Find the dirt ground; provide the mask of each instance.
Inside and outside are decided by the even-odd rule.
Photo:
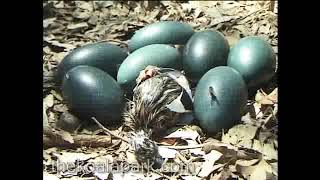
[[[169,145],[188,145],[189,149],[175,149],[165,148],[161,150],[165,159],[164,167],[156,170],[145,171],[135,167],[136,160],[128,144],[118,139],[112,138],[96,127],[70,133],[60,129],[55,125],[62,113],[68,112],[68,108],[63,100],[62,96],[52,79],[53,73],[62,59],[73,49],[92,42],[106,41],[124,48],[135,31],[149,24],[159,21],[171,20],[185,22],[191,25],[196,32],[206,29],[214,29],[224,34],[231,47],[241,38],[253,35],[260,36],[270,43],[277,55],[278,49],[278,28],[277,1],[181,1],[177,2],[161,1],[122,2],[118,1],[72,1],[68,2],[58,1],[45,1],[43,5],[44,16],[43,21],[44,34],[43,41],[43,97],[43,113],[45,132],[43,137],[45,144],[43,155],[43,165],[44,179],[189,179],[278,179],[278,143],[277,139],[278,125],[277,113],[278,109],[277,84],[277,76],[275,76],[267,86],[257,91],[255,96],[248,100],[248,113],[242,117],[241,123],[228,130],[219,133],[214,137],[207,136],[200,127],[193,125],[178,127],[163,142]],[[122,127],[107,127],[116,133],[122,132]],[[116,164],[118,169],[111,171],[105,170]]]

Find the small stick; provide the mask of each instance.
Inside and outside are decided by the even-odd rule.
[[[108,39],[104,39],[106,40],[97,41],[100,42],[113,42],[121,44],[128,46],[129,45],[125,42],[119,41],[120,40]]]
[[[153,169],[151,169],[151,171],[157,174],[166,178],[170,180],[171,178],[168,176],[164,174]]]
[[[113,136],[126,142],[130,144],[128,140],[116,134],[115,134],[106,128],[99,122],[98,121],[95,117],[92,117],[92,118],[98,126],[104,130],[106,132],[112,136]],[[163,147],[167,147],[167,148],[179,150],[188,149],[202,148],[205,145],[203,144],[198,144],[200,145],[184,146],[171,146],[163,145]],[[158,145],[161,145],[159,142]]]
[[[112,136],[116,137],[116,138],[120,139],[125,142],[128,143],[129,143],[129,140],[126,139],[116,134],[115,134],[106,128],[94,117],[92,117],[92,118],[98,126],[104,130],[106,132]]]
[[[184,146],[172,146],[164,145],[161,147],[165,147],[171,149],[179,150],[188,149],[192,149],[201,148],[205,145],[203,144],[197,144],[199,145]]]

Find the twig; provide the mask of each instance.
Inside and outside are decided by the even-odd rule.
[[[128,143],[130,143],[129,140],[126,139],[116,134],[115,134],[106,128],[94,117],[92,117],[92,118],[98,126],[104,130],[106,132],[112,136],[113,136],[124,141]],[[162,146],[168,148],[172,149],[181,150],[186,149],[190,149],[201,148],[205,145],[203,144],[198,144],[200,145],[184,146],[172,146],[164,145]],[[163,145],[159,143],[158,143],[158,145]]]
[[[177,152],[177,155],[180,160],[183,161],[184,164],[188,164],[188,160],[179,152]]]
[[[200,144],[196,145],[184,146],[174,146],[162,145],[162,147],[165,147],[171,149],[179,150],[188,149],[192,149],[201,148],[206,144]],[[159,145],[161,145],[160,143]]]
[[[104,40],[98,41],[98,43],[103,42],[114,42],[128,46],[128,43],[123,42],[118,40],[110,39],[106,39]]]
[[[129,143],[129,140],[126,139],[116,134],[115,134],[106,128],[94,117],[92,117],[92,118],[99,127],[101,128],[110,135],[122,140],[123,141]]]
[[[151,169],[151,171],[157,174],[166,178],[170,180],[172,178],[164,174],[153,169]]]
[[[71,135],[74,142],[72,143],[69,142],[63,139],[63,131],[59,131],[51,128],[49,127],[44,127],[43,132],[43,144],[45,148],[56,147],[64,147],[73,148],[85,146],[86,147],[109,147],[113,144],[112,143],[110,136],[106,136],[88,135]]]

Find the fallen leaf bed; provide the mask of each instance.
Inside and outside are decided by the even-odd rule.
[[[276,54],[278,45],[277,12],[277,1],[183,1],[179,2],[161,1],[122,2],[118,1],[72,1],[68,2],[60,1],[45,1],[43,5],[44,16],[43,21],[44,34],[43,59],[43,105],[44,133],[43,140],[45,145],[43,155],[44,179],[178,179],[278,179],[278,173],[277,168],[278,164],[277,117],[278,106],[277,95],[277,75],[273,78],[269,84],[256,92],[255,96],[248,100],[248,113],[241,118],[241,123],[226,131],[210,137],[203,133],[201,128],[195,125],[180,126],[170,131],[174,132],[163,139],[162,143],[170,145],[185,145],[186,148],[178,149],[164,148],[159,151],[167,159],[162,168],[149,171],[137,166],[136,160],[128,144],[103,132],[101,128],[94,127],[80,130],[73,133],[69,133],[56,127],[56,122],[68,109],[53,80],[53,74],[59,63],[70,50],[92,42],[106,41],[127,49],[128,41],[135,31],[151,23],[164,20],[172,20],[185,22],[191,25],[197,31],[207,29],[217,30],[224,34],[232,47],[239,39],[246,36],[255,35],[262,37],[271,44]],[[121,127],[107,127],[115,133],[124,133]]]

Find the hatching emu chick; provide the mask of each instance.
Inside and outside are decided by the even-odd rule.
[[[180,114],[171,110],[166,106],[176,99],[183,93],[184,89],[177,81],[172,78],[172,71],[161,73],[161,69],[153,66],[149,66],[143,71],[142,71],[137,79],[137,85],[134,90],[133,99],[127,103],[127,109],[124,114],[125,126],[129,127],[133,131],[131,137],[132,145],[134,149],[136,157],[139,163],[154,162],[159,157],[157,144],[152,139],[160,135],[166,129],[174,126],[179,115]],[[167,74],[171,72],[171,76]]]

